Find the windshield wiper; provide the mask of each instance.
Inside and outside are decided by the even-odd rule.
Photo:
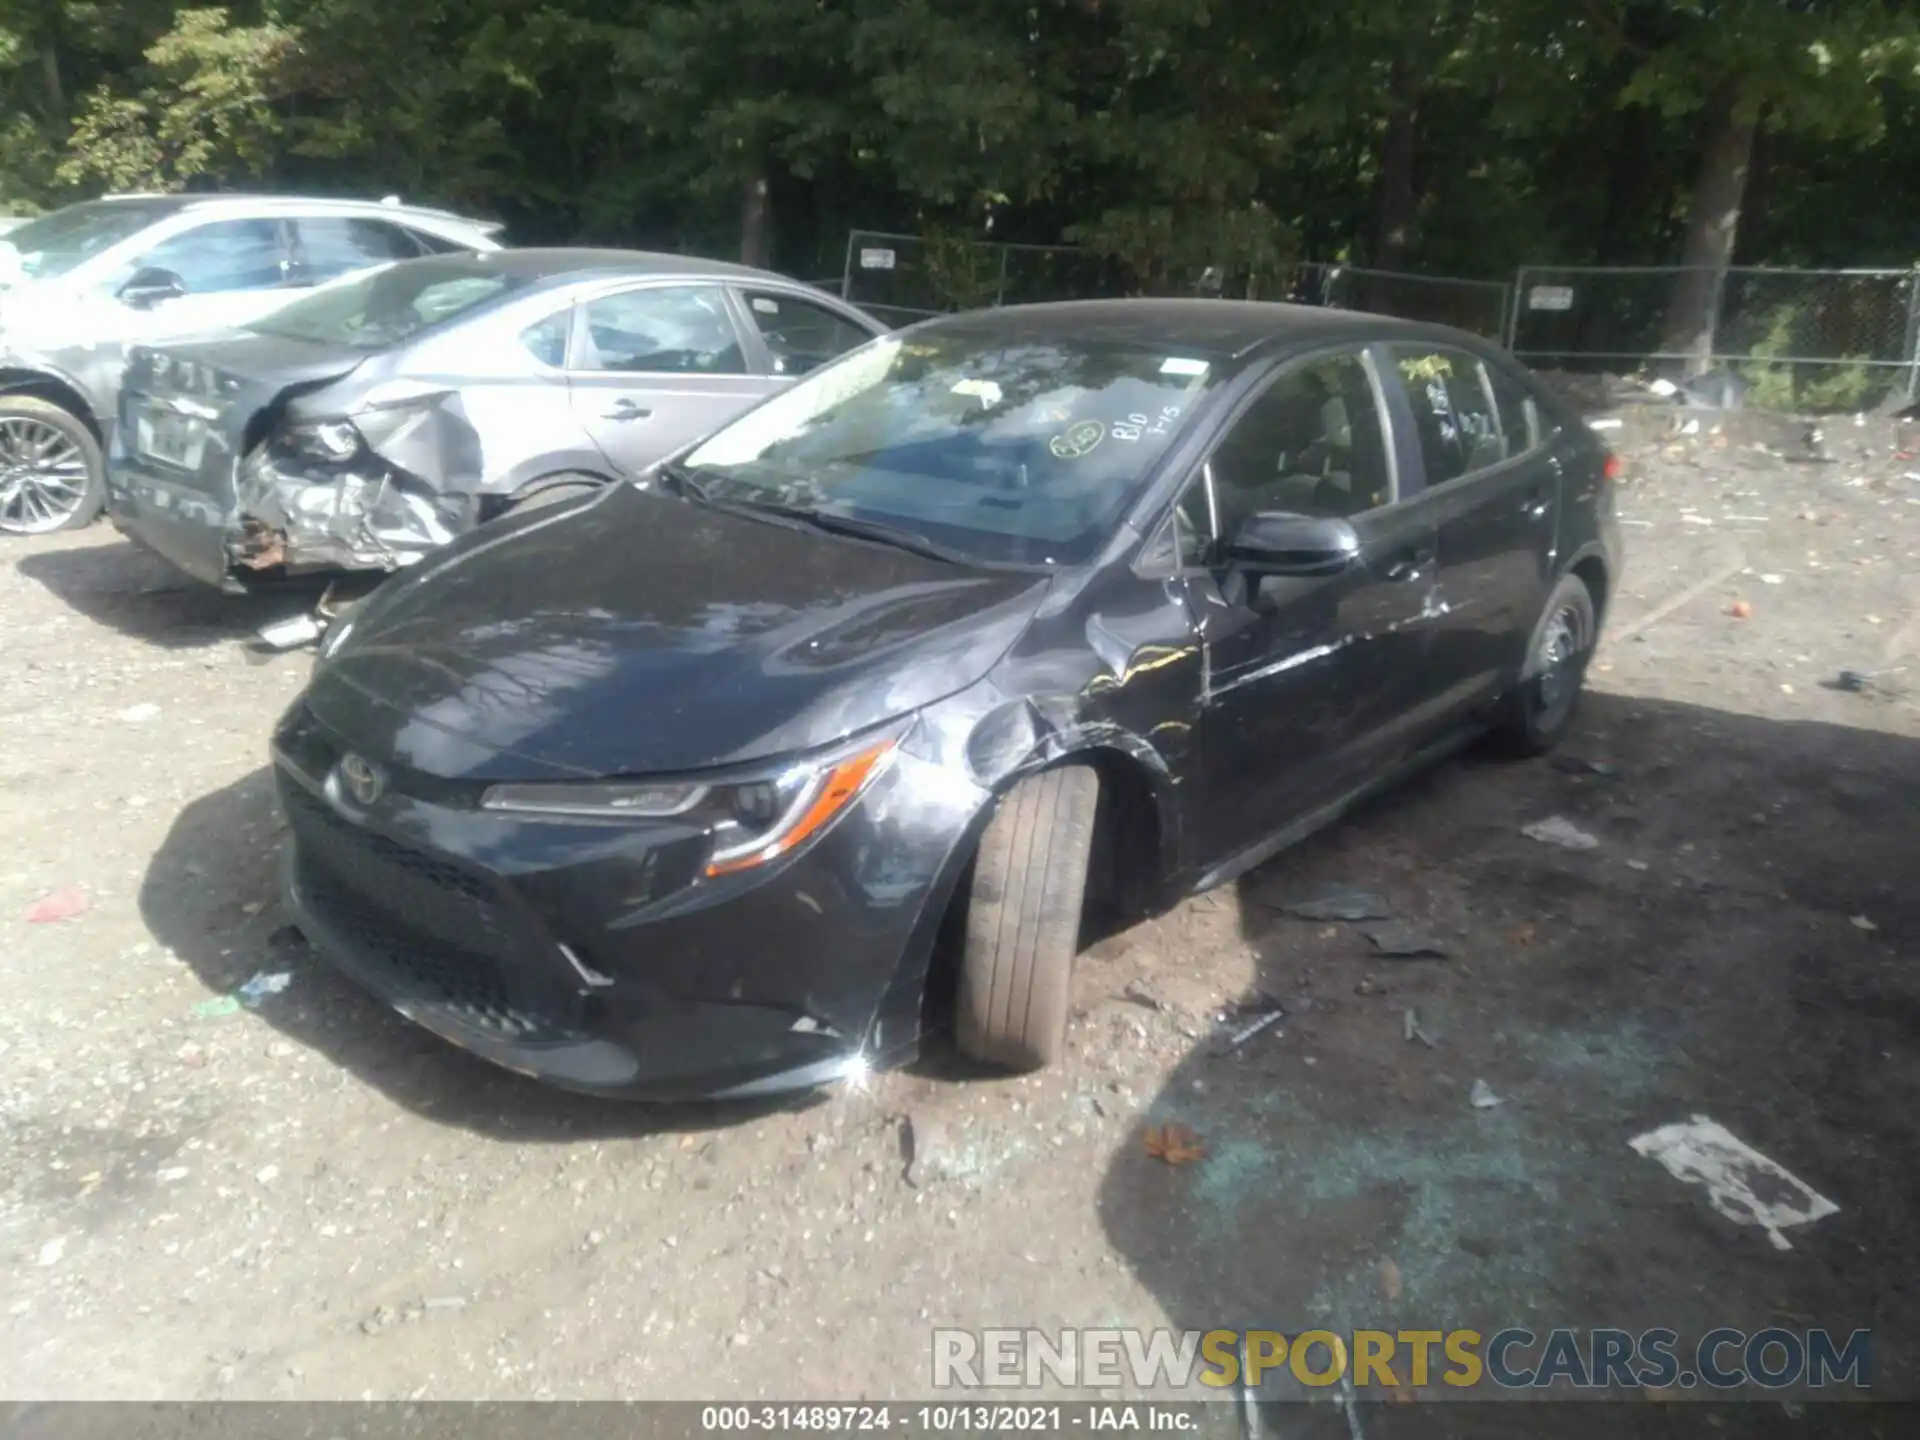
[[[662,479],[676,493],[686,498],[709,504],[716,503],[703,484],[694,478],[687,468],[675,462],[666,462],[657,467],[654,473]]]
[[[823,531],[884,544],[945,563],[966,565],[973,563],[961,553],[937,544],[913,530],[876,521],[831,513],[775,501],[756,499],[738,502],[739,508],[766,513],[799,522]]]

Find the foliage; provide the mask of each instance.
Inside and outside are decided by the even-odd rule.
[[[1087,245],[1132,289],[1270,293],[1268,278],[1299,258],[1500,276],[1521,259],[1659,264],[1677,259],[1711,117],[1722,112],[1756,120],[1760,134],[1741,257],[1864,264],[1914,259],[1910,217],[1920,200],[1920,8],[1901,0],[1355,0],[1336,6],[1279,6],[1256,0],[613,0],[236,0],[220,8],[155,0],[0,0],[0,211],[47,206],[106,189],[213,182],[434,199],[501,215],[520,239],[602,241],[731,252],[759,225],[783,268],[811,276],[834,271],[852,225],[953,237]],[[981,292],[961,249],[937,240],[951,294]]]

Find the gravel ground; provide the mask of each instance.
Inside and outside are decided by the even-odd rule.
[[[1626,575],[1569,765],[1456,760],[1233,886],[1099,944],[1078,967],[1071,1058],[1039,1078],[978,1082],[943,1060],[775,1109],[653,1108],[587,1102],[485,1067],[405,1023],[312,959],[276,913],[272,876],[281,830],[263,768],[265,735],[308,669],[303,655],[250,665],[238,639],[293,603],[204,593],[101,528],[8,546],[1,571],[0,925],[10,1001],[0,1012],[1,1395],[26,1398],[902,1397],[929,1393],[931,1326],[1530,1325],[1871,1327],[1879,1391],[1920,1397],[1916,1154],[1920,1154],[1920,902],[1913,884],[1920,811],[1920,473],[1920,424],[1829,425],[1821,464],[1792,427],[1744,416],[1667,439],[1663,412],[1627,418]],[[1718,1119],[1841,1207],[1778,1251],[1627,1147],[1630,1136],[1698,1113]],[[1365,886],[1452,958],[1382,960],[1351,925],[1291,919],[1275,903],[1328,884]],[[1211,1052],[1218,1013],[1278,996],[1289,1015],[1224,1058]],[[1187,1123],[1209,1153],[1177,1168],[1143,1153],[1146,1124]],[[1567,851],[1521,833],[1557,814],[1599,841]],[[1827,687],[1842,668],[1881,673],[1860,693]],[[1476,1079],[1505,1103],[1470,1105]]]

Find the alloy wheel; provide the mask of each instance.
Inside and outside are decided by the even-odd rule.
[[[17,534],[42,534],[59,528],[79,510],[86,498],[89,475],[87,462],[74,440],[59,428],[43,420],[16,416],[0,418],[0,531]]]
[[[1585,652],[1590,642],[1586,614],[1582,607],[1569,603],[1558,608],[1548,622],[1541,639],[1538,657],[1537,688],[1538,722],[1543,729],[1552,729],[1565,717],[1579,689]]]

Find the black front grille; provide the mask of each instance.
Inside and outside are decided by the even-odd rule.
[[[368,977],[392,1001],[427,1007],[466,1024],[514,1041],[551,1038],[565,1032],[565,1002],[540,979],[539,939],[515,919],[507,901],[486,878],[352,822],[290,777],[283,776],[279,788],[296,844],[297,881],[304,904],[353,951],[347,960],[378,973]]]
[[[377,907],[406,917],[411,925],[447,944],[503,960],[524,952],[528,941],[489,880],[462,867],[397,842],[371,829],[352,823],[299,783],[289,780],[281,785],[284,805],[304,862],[321,869]]]

